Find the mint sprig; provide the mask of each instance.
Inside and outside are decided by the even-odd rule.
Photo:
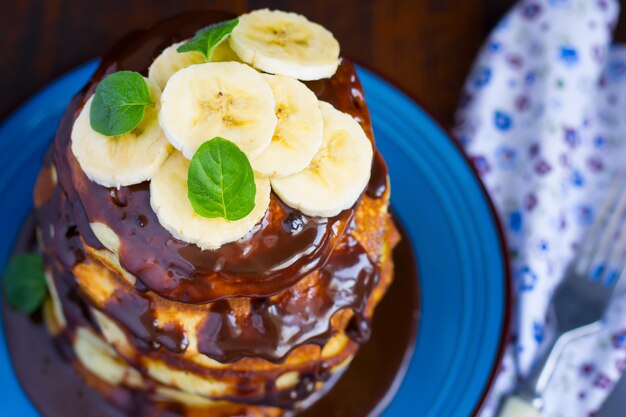
[[[44,265],[41,256],[34,254],[20,254],[14,256],[9,262],[4,274],[4,290],[6,299],[11,306],[26,313],[31,314],[39,308],[45,299],[47,292],[47,287],[44,274]]]
[[[206,61],[210,61],[212,57],[213,49],[228,37],[239,22],[239,18],[235,18],[235,19],[222,22],[206,27],[198,31],[193,38],[177,48],[177,52],[199,52],[204,56]]]
[[[93,130],[107,136],[117,136],[131,131],[137,127],[143,118],[146,106],[154,106],[146,80],[139,73],[130,71],[121,71],[112,74],[103,79],[96,88],[90,110],[90,123]]]
[[[191,160],[188,172],[188,197],[195,212],[201,216],[209,218],[223,218],[229,221],[235,221],[243,218],[251,212],[255,205],[256,188],[253,171],[247,156],[233,143],[221,137],[216,137],[201,145]]]

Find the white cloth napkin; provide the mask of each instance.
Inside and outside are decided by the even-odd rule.
[[[501,393],[511,390],[518,378],[527,374],[538,352],[552,336],[548,301],[593,221],[616,172],[626,169],[626,47],[611,46],[612,32],[619,12],[617,2],[608,0],[531,0],[518,3],[493,31],[482,49],[466,84],[457,115],[455,133],[476,165],[497,208],[508,239],[518,310],[514,334],[495,386],[482,415],[492,416]],[[545,394],[544,417],[591,417],[597,411],[626,366],[626,293],[612,305],[603,333],[579,341],[567,349]],[[626,262],[626,254],[619,259],[611,268],[622,268]]]

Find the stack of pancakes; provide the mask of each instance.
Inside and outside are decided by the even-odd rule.
[[[87,382],[130,415],[280,416],[289,410],[305,407],[334,375],[339,375],[369,336],[369,323],[375,308],[393,279],[392,250],[399,239],[388,212],[389,192],[385,165],[379,154],[375,156],[370,184],[354,207],[331,218],[313,218],[287,207],[272,193],[269,210],[261,222],[242,239],[209,252],[175,239],[161,226],[150,206],[147,183],[116,189],[105,188],[88,180],[69,147],[72,124],[97,83],[110,71],[127,69],[144,73],[163,45],[188,36],[204,24],[224,19],[220,14],[207,13],[166,22],[124,41],[107,56],[90,82],[68,107],[34,189],[40,242],[45,256],[51,297],[45,308],[46,323],[59,346]],[[354,116],[374,143],[368,113],[353,65],[344,59],[333,78],[308,84],[319,98]]]

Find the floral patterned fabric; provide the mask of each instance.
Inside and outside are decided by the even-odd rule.
[[[531,0],[518,3],[493,31],[480,53],[466,84],[456,118],[455,135],[464,146],[479,171],[496,206],[507,235],[513,271],[514,287],[518,307],[515,331],[494,389],[483,412],[483,417],[491,416],[502,392],[511,390],[519,378],[527,374],[537,355],[553,335],[549,305],[550,295],[563,276],[595,218],[614,176],[626,169],[626,47],[611,46],[612,32],[619,12],[617,2],[606,0]],[[595,414],[626,366],[626,294],[621,294],[609,311],[604,332],[571,344],[560,361],[545,396],[544,417],[587,417]],[[617,271],[626,264],[624,255],[607,268]]]

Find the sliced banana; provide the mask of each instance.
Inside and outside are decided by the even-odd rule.
[[[265,72],[289,76],[302,80],[314,80],[331,77],[335,73],[339,63],[339,43],[329,31],[319,24],[310,21],[300,14],[262,9],[240,16],[239,23],[234,29],[229,39],[230,46],[243,61]]]
[[[212,52],[211,58],[211,62],[227,62],[231,61],[238,62],[242,62],[238,55],[232,50],[230,46],[228,41],[224,40],[215,47]]]
[[[304,170],[288,177],[271,179],[272,189],[288,205],[301,211],[306,215],[329,217],[353,206],[356,202],[370,179],[373,154],[372,145],[358,122],[349,115],[338,110],[328,103],[319,102],[324,121],[323,145],[314,157],[310,165]]]
[[[162,225],[176,238],[186,242],[195,244],[204,250],[215,249],[226,243],[238,240],[247,234],[264,216],[269,206],[270,200],[270,185],[269,180],[255,177],[256,191],[255,206],[250,214],[240,220],[230,222],[222,218],[206,218],[196,214],[188,198],[187,175],[190,161],[178,152],[174,152],[166,161],[153,178],[150,184],[151,205]]]
[[[144,116],[140,124],[133,131],[117,136],[109,137],[92,130],[90,123],[90,112],[93,96],[86,102],[81,112],[74,123],[71,134],[71,148],[85,174],[94,182],[107,187],[120,187],[140,183],[150,179],[165,160],[172,149],[158,123],[159,100],[161,93],[159,88],[153,80],[146,79],[155,107],[146,107]]]
[[[169,80],[161,97],[161,110],[159,114],[159,122],[166,136],[172,145],[190,160],[201,144],[215,137],[220,136],[234,143],[251,159],[260,155],[270,143],[278,120],[274,112],[275,104],[271,88],[262,75],[247,65],[234,62],[212,62],[187,67],[174,74]]]
[[[197,64],[204,63],[205,61],[204,57],[199,52],[178,52],[177,48],[185,42],[180,42],[172,45],[163,50],[159,56],[155,59],[149,68],[148,77],[155,81],[159,87],[163,90],[171,76],[182,69]]]
[[[275,111],[278,121],[271,143],[259,157],[251,161],[252,167],[260,176],[287,176],[301,171],[308,166],[321,146],[322,142],[324,124],[317,97],[309,88],[299,81],[289,77],[264,74],[265,79],[270,83],[276,104]]]

